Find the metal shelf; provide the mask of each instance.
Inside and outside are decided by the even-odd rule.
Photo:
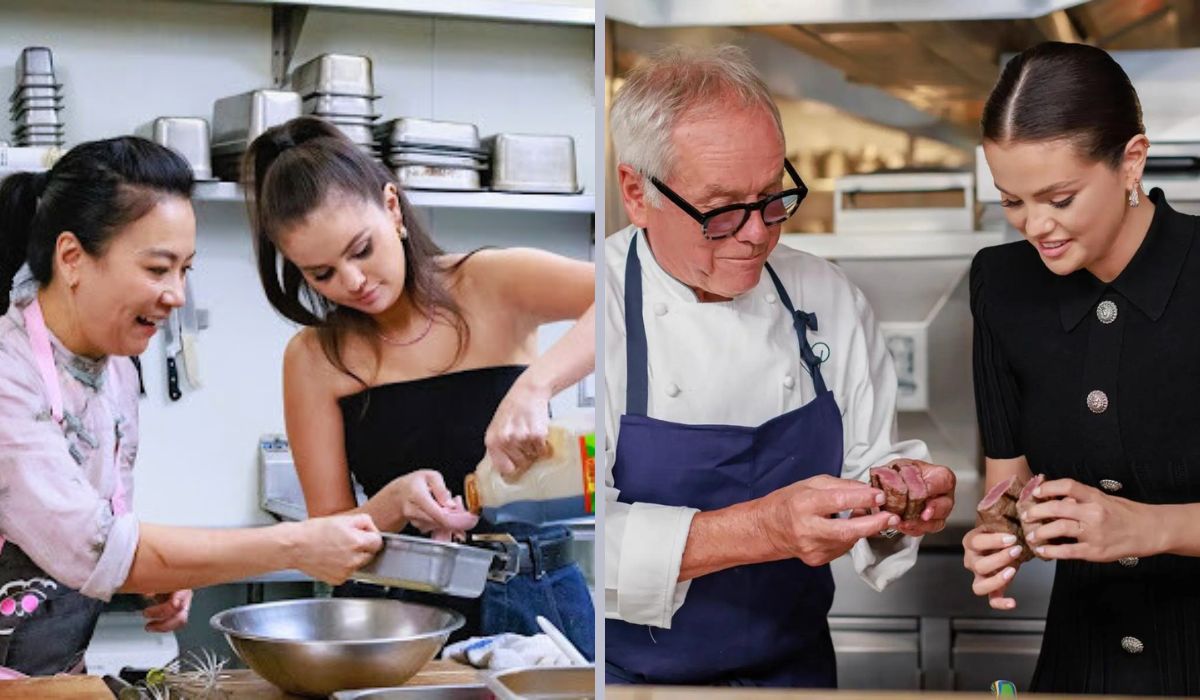
[[[973,232],[889,233],[789,234],[781,236],[781,243],[821,257],[838,260],[861,259],[927,259],[972,257],[982,248],[1007,242],[1003,232]]]
[[[539,194],[518,194],[498,192],[442,192],[413,190],[406,193],[413,206],[425,208],[498,210],[556,212],[593,214],[595,210],[595,197],[591,194],[563,195]],[[193,196],[194,200],[201,202],[244,202],[241,186],[236,182],[197,182]]]
[[[589,6],[567,0],[292,0],[285,2],[277,0],[207,0],[213,2],[275,6],[284,5],[401,14],[409,14],[545,24],[562,24],[595,26],[595,14],[594,3]]]

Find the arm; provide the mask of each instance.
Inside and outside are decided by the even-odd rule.
[[[340,583],[369,560],[381,545],[377,531],[365,515],[349,517],[311,519],[302,523],[284,523],[270,527],[223,530],[163,526],[143,523],[132,563],[119,591],[149,594],[207,586],[283,569],[298,568],[325,582]]]
[[[595,367],[595,276],[594,265],[535,250],[512,249],[491,253],[477,263],[482,290],[518,314],[517,324],[534,332],[540,324],[577,318],[576,323],[545,353],[534,360],[505,396],[485,434],[485,443],[493,465],[503,473],[512,473],[526,467],[542,454],[548,426],[548,404],[553,396],[585,377]]]

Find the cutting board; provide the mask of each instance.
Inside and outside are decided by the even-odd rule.
[[[719,698],[723,700],[815,700],[819,698],[843,700],[993,700],[994,696],[989,693],[951,693],[947,692],[827,690],[782,690],[715,688],[685,688],[610,686],[605,688],[605,700],[703,700],[709,698]],[[1039,694],[1020,692],[1019,698],[1036,698],[1040,700],[1081,700],[1087,696],[1052,694]],[[1111,700],[1138,700],[1129,696],[1105,696]]]
[[[95,676],[58,676],[0,682],[0,700],[112,700],[113,696],[101,679]],[[224,697],[230,700],[300,700],[300,696],[291,695],[281,691],[250,670],[232,670],[223,674],[222,687],[228,692]],[[418,686],[469,684],[482,682],[475,669],[457,662],[436,660],[427,665],[405,685]]]
[[[4,700],[112,700],[113,694],[98,676],[62,676],[0,681],[0,697]]]

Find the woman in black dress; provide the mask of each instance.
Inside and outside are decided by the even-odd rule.
[[[366,511],[381,530],[449,534],[485,527],[451,495],[487,453],[502,472],[524,468],[540,455],[547,435],[550,397],[585,376],[594,366],[593,265],[530,249],[494,249],[463,255],[445,254],[422,229],[392,173],[329,124],[313,117],[302,117],[263,133],[247,150],[246,167],[260,276],[270,303],[286,317],[305,326],[292,339],[284,354],[284,404],[288,436],[310,515]],[[489,582],[480,602],[360,585],[340,589],[339,594],[395,597],[457,608],[467,615],[467,626],[457,634],[539,633],[535,615],[549,617],[585,654],[592,654],[594,626],[593,605],[565,527],[509,526],[501,528],[520,542],[520,575],[505,584]],[[544,355],[537,354],[537,328],[544,323],[577,319],[578,323]],[[351,486],[352,474],[370,499],[358,507]]]
[[[1200,584],[1200,444],[1192,433],[1200,423],[1200,248],[1193,244],[1200,219],[1173,210],[1160,190],[1143,193],[1140,184],[1150,145],[1144,133],[1138,97],[1123,70],[1102,49],[1047,42],[1010,60],[986,105],[982,122],[985,154],[1009,221],[1027,240],[980,251],[971,269],[971,300],[975,325],[975,387],[989,486],[1009,476],[1047,476],[1024,524],[1027,539],[1040,556],[1058,561],[1033,691],[1186,695],[1200,693]],[[1017,607],[1004,592],[1017,571],[1015,537],[975,530],[964,538],[966,568],[975,573],[974,592],[1002,611]]]

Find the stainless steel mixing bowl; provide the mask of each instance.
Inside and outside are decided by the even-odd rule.
[[[455,611],[385,599],[306,599],[241,606],[216,614],[209,623],[224,634],[238,656],[259,675],[289,693],[324,697],[337,690],[397,686],[407,681],[437,654],[451,632],[464,625],[464,617]]]

